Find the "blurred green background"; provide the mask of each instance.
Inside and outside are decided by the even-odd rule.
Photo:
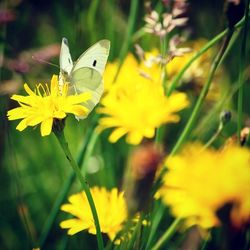
[[[17,106],[8,98],[15,93],[24,93],[22,85],[25,81],[32,86],[39,82],[49,82],[52,74],[58,74],[59,68],[33,60],[30,56],[35,55],[55,64],[59,64],[58,60],[60,45],[62,37],[68,38],[73,60],[77,58],[87,48],[98,40],[105,38],[111,40],[111,49],[109,62],[119,58],[126,37],[131,5],[136,1],[118,0],[59,1],[43,0],[33,1],[11,0],[0,2],[1,34],[0,38],[1,78],[0,92],[1,115],[0,134],[1,146],[0,155],[1,159],[0,176],[0,249],[30,249],[36,246],[46,220],[63,184],[70,174],[71,170],[53,134],[41,139],[39,128],[29,128],[21,133],[15,130],[16,121],[9,123],[6,119],[6,111]],[[116,186],[120,187],[129,149],[123,139],[114,145],[107,142],[108,133],[106,132],[99,137],[88,165],[87,176],[90,186],[95,185],[110,187]],[[187,26],[180,32],[187,32],[190,40],[201,38],[211,39],[226,27],[227,21],[223,12],[225,1],[211,0],[202,1],[192,0],[189,4],[187,15],[189,19]],[[65,218],[65,214],[59,213],[43,249],[89,249],[96,244],[94,236],[81,233],[68,238],[65,231],[59,228],[59,222]],[[89,138],[97,121],[94,112],[85,120],[76,123],[73,117],[67,118],[65,133],[73,153],[76,158],[84,144]],[[148,34],[137,36],[144,25],[143,17],[146,13],[144,6],[145,1],[138,1],[132,36],[132,40],[128,47],[134,54],[133,44],[138,43],[145,49],[159,48],[159,40]],[[228,81],[229,91],[237,80],[240,43],[236,41],[224,62],[224,68]],[[213,133],[218,123],[220,108],[213,115],[205,124],[192,135],[193,138],[205,140]],[[183,120],[179,125],[169,126],[167,133],[168,141],[167,149],[171,148],[189,115],[190,109],[183,113]],[[225,138],[235,132],[235,117],[233,112],[233,120],[224,133]],[[70,189],[69,193],[77,192],[81,188],[76,180]],[[245,119],[249,113],[249,99],[245,94]],[[151,1],[152,8],[162,9],[161,1]],[[222,108],[235,108],[235,98]],[[250,70],[248,65],[247,75],[249,81]],[[245,93],[249,93],[249,86],[246,86]]]

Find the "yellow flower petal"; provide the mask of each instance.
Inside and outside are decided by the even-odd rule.
[[[65,108],[65,110],[67,113],[71,113],[78,116],[82,116],[88,113],[88,109],[85,107],[81,105],[73,105],[75,106],[70,106]]]
[[[15,108],[7,112],[8,120],[12,120],[21,119],[25,117],[26,117],[26,115],[23,108],[19,107],[17,108]]]
[[[136,145],[140,143],[143,137],[141,133],[137,132],[131,132],[127,135],[126,140],[129,144]]]
[[[42,121],[41,126],[41,135],[44,136],[49,135],[51,133],[53,121],[53,118],[49,118],[49,119]]]
[[[109,137],[109,141],[113,143],[114,143],[118,140],[124,135],[128,132],[127,131],[125,128],[118,128],[114,130]]]
[[[23,119],[18,125],[16,128],[17,130],[22,131],[27,127],[27,120],[25,119]]]
[[[73,235],[77,233],[86,229],[87,229],[88,226],[83,223],[83,221],[76,219],[70,219],[66,220],[60,223],[60,227],[64,229],[69,229],[68,232],[69,235]]]
[[[25,82],[24,87],[25,90],[29,96],[36,96],[36,95],[29,87]]]
[[[58,77],[57,75],[53,75],[51,81],[51,96],[55,96],[55,97],[59,95],[58,81]]]

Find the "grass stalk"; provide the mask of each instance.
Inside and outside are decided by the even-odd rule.
[[[224,42],[223,43],[220,50],[215,59],[211,67],[211,68],[207,81],[203,87],[201,92],[196,103],[189,119],[183,131],[179,137],[174,147],[171,152],[171,155],[175,154],[187,138],[189,135],[197,119],[201,109],[203,103],[206,97],[208,92],[214,76],[217,69],[229,44],[231,38],[233,34],[233,30],[230,32],[228,32]]]
[[[153,250],[157,250],[161,248],[164,243],[171,238],[171,237],[176,231],[180,224],[182,220],[183,219],[178,218],[176,219],[175,219],[168,229],[165,232],[159,239],[156,243],[151,249]]]
[[[240,143],[240,135],[242,127],[243,119],[243,99],[244,85],[245,75],[244,71],[246,66],[246,46],[247,36],[248,22],[249,4],[249,0],[246,1],[245,15],[245,19],[244,23],[242,40],[241,47],[240,59],[239,66],[239,73],[238,82],[240,86],[238,93],[237,114],[237,131],[238,143]]]
[[[125,37],[124,40],[119,56],[120,61],[119,64],[116,74],[113,81],[115,82],[118,76],[122,66],[123,62],[131,44],[132,39],[132,35],[134,30],[136,19],[136,17],[138,6],[139,1],[137,0],[132,0],[131,2],[129,15],[128,24],[128,29]]]
[[[99,5],[99,0],[92,0],[91,3],[88,13],[87,19],[88,25],[89,31],[90,29],[91,39],[91,44],[96,42],[97,38],[96,37],[96,32],[93,31],[97,30],[95,28],[96,16],[97,9]]]
[[[158,206],[156,212],[151,218],[152,218],[150,229],[146,246],[145,250],[150,250],[151,248],[152,243],[153,239],[158,227],[161,220],[164,214],[165,208],[161,203],[159,208]]]

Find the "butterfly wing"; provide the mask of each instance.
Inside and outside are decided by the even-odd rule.
[[[73,64],[69,49],[68,44],[68,40],[65,38],[62,39],[60,54],[59,62],[60,64],[59,84],[60,86],[64,86],[63,85],[65,81],[69,81],[69,77],[73,67]]]
[[[60,66],[60,70],[69,75],[73,67],[73,64],[69,49],[68,44],[68,40],[65,38],[63,38],[62,41],[60,55],[60,60],[59,58]]]
[[[102,77],[108,57],[109,53],[110,45],[110,41],[106,40],[101,40],[93,45],[81,55],[74,65],[70,74],[71,80],[77,93],[81,93],[87,91],[91,93],[92,97],[87,103],[86,106],[90,112],[94,108],[99,101],[104,89]]]

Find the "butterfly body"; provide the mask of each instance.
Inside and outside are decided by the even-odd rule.
[[[104,88],[102,76],[106,65],[109,53],[110,45],[110,41],[106,40],[101,40],[93,45],[82,54],[74,64],[72,61],[67,40],[66,38],[63,38],[62,41],[60,57],[60,69],[59,84],[62,86],[65,82],[69,83],[69,91],[77,93],[90,92],[93,97],[85,105],[89,110],[89,112],[94,108],[99,101],[103,92]],[[79,118],[85,118],[84,116]]]

